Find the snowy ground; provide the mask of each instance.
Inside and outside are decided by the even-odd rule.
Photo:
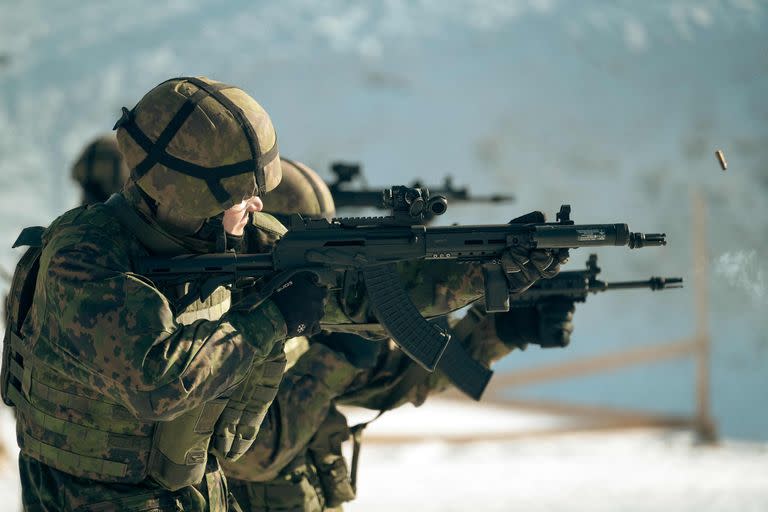
[[[690,433],[648,429],[526,437],[510,441],[477,442],[467,444],[442,441],[395,445],[379,444],[375,440],[395,435],[435,435],[449,440],[470,434],[496,435],[561,428],[579,423],[569,418],[434,400],[419,408],[405,407],[384,416],[367,429],[361,455],[358,499],[348,509],[353,512],[386,510],[455,511],[661,511],[684,512],[736,511],[743,512],[768,510],[768,443],[724,442],[714,447],[696,446]],[[4,408],[0,412],[0,435],[4,446],[14,448],[4,452],[0,466],[0,494],[4,510],[20,510],[15,443],[10,412]],[[354,411],[353,421],[370,419],[371,413]]]
[[[358,500],[349,509],[353,511],[399,510],[446,511],[694,511],[768,511],[768,444],[725,441],[714,447],[696,446],[690,433],[646,429],[524,438],[512,441],[460,444],[437,442],[397,445],[366,443],[362,448]],[[433,401],[417,410],[409,407],[386,416],[367,430],[366,435],[372,441],[378,436],[429,431],[448,437],[469,432],[517,432],[561,427],[569,420],[550,416]]]

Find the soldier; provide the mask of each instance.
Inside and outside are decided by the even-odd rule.
[[[431,375],[413,362],[390,341],[370,342],[352,334],[338,333],[313,336],[311,347],[306,337],[290,339],[286,345],[289,369],[280,387],[275,403],[250,450],[238,461],[227,461],[223,465],[231,491],[244,509],[255,511],[279,511],[292,510],[308,512],[336,510],[355,497],[355,488],[340,446],[352,434],[346,419],[334,406],[339,403],[386,411],[408,402],[419,405],[430,395],[445,389],[449,383],[439,371]],[[453,338],[464,344],[475,358],[487,365],[516,348],[524,348],[529,343],[566,346],[572,331],[573,303],[545,303],[537,308],[519,308],[503,314],[486,316],[477,305],[451,331]],[[329,189],[316,173],[301,163],[282,158],[283,181],[264,201],[264,210],[282,217],[294,213],[312,217],[333,217],[335,210]]]
[[[338,325],[371,320],[363,282],[342,296],[336,293],[323,312],[326,293],[309,273],[296,274],[265,302],[252,304],[247,293],[217,289],[204,303],[187,301],[199,283],[179,283],[161,288],[134,272],[135,262],[147,256],[265,249],[286,230],[274,218],[260,213],[263,195],[279,183],[281,174],[274,128],[266,112],[242,90],[203,78],[179,78],[164,82],[146,94],[131,112],[126,109],[116,125],[118,142],[132,175],[122,192],[103,204],[73,210],[58,218],[43,234],[38,258],[23,258],[14,278],[4,361],[3,399],[16,406],[23,499],[27,509],[228,510],[229,495],[218,460],[236,459],[248,449],[277,390],[285,363],[283,339],[314,331],[321,317]],[[434,308],[434,281],[409,278],[407,265],[401,269],[418,306],[428,313],[477,299],[482,292],[479,266],[453,266],[443,261],[440,294],[452,297]],[[521,291],[543,276],[556,275],[560,262],[544,251],[509,253],[509,289]],[[308,359],[307,382],[326,382],[331,368],[322,352]],[[300,404],[307,388],[292,383],[286,391]],[[351,367],[343,354],[339,362]]]
[[[320,176],[313,170],[304,164],[281,156],[282,180],[274,192],[264,199],[264,211],[282,220],[293,214],[298,213],[305,217],[332,219],[336,214],[334,201],[330,189]]]
[[[130,173],[128,167],[125,163],[119,149],[115,136],[110,133],[101,136],[90,142],[84,149],[73,166],[71,172],[72,179],[81,187],[82,191],[81,205],[85,205],[106,201],[113,193],[117,193],[128,179]]]
[[[239,245],[250,212],[258,217],[262,196],[278,184],[281,176],[275,132],[267,112],[242,90],[204,78],[170,79],[151,90],[131,111],[126,110],[116,126],[120,150],[131,170],[131,179],[122,192],[107,203],[73,210],[56,219],[43,235],[38,272],[15,272],[3,369],[4,399],[16,406],[23,502],[26,510],[227,510],[229,495],[217,458],[238,457],[251,443],[280,380],[284,366],[283,339],[304,330],[311,331],[321,318],[326,292],[307,274],[298,274],[268,300],[253,308],[245,300],[233,303],[228,291],[219,288],[205,303],[178,304],[186,286],[159,289],[133,271],[135,261],[148,255],[210,252]]]

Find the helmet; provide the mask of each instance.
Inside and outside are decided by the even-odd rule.
[[[212,217],[248,197],[265,194],[280,182],[281,174],[276,134],[268,113],[253,99],[241,89],[202,77],[182,77],[165,81],[148,92],[131,111],[124,107],[122,116],[115,125],[119,146],[131,171],[131,178],[147,196],[170,211],[192,218]]]
[[[84,149],[73,166],[71,172],[72,178],[83,188],[85,204],[105,201],[111,194],[119,192],[129,175],[129,171],[119,150],[117,142],[113,134],[108,134],[99,137],[89,143]]]
[[[324,217],[330,220],[335,214],[335,205],[329,188],[317,173],[302,163],[281,157],[282,181],[275,190],[263,199],[264,211],[272,214],[287,215],[295,213],[314,218]]]

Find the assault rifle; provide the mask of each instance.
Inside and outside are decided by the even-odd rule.
[[[348,207],[373,207],[386,210],[390,207],[381,201],[382,194],[380,189],[372,189],[350,186],[357,181],[363,181],[363,176],[360,164],[355,163],[333,162],[330,169],[335,176],[335,181],[329,185],[335,204],[337,208]],[[513,201],[514,197],[510,195],[472,195],[467,187],[456,187],[451,176],[446,176],[442,185],[425,187],[420,181],[413,182],[410,187],[428,191],[432,195],[439,195],[444,197],[449,201],[483,203],[496,203]],[[428,221],[433,216],[427,211],[425,217]]]
[[[169,258],[148,258],[138,263],[138,272],[151,279],[173,284],[192,282],[185,300],[190,301],[207,298],[218,286],[245,287],[257,284],[260,299],[267,299],[277,287],[298,272],[306,270],[316,273],[322,282],[335,284],[339,273],[354,269],[362,272],[373,311],[381,325],[406,354],[431,372],[438,366],[465,393],[478,400],[491,375],[491,370],[471,359],[459,343],[449,343],[450,335],[422,317],[402,285],[395,263],[412,260],[450,260],[481,263],[484,278],[486,311],[491,312],[507,311],[510,306],[508,282],[501,263],[502,254],[509,248],[564,250],[571,248],[605,246],[627,246],[634,248],[666,245],[665,235],[630,232],[627,224],[595,224],[579,225],[570,220],[570,206],[563,204],[554,223],[517,222],[505,224],[428,227],[423,224],[426,215],[441,215],[447,210],[447,200],[441,196],[430,196],[419,188],[397,186],[384,191],[383,200],[391,210],[391,215],[378,217],[323,219],[305,219],[298,215],[289,217],[288,231],[274,246],[271,252],[256,254],[240,254],[232,253],[185,255]]]
[[[585,302],[589,294],[595,294],[600,292],[623,289],[649,289],[653,291],[674,288],[683,288],[683,278],[676,278],[652,277],[648,280],[617,282],[607,282],[596,279],[601,270],[597,263],[597,254],[591,254],[587,261],[585,270],[563,271],[553,278],[540,280],[523,293],[510,298],[511,306],[516,307],[532,306],[542,299],[550,297],[564,297],[576,302]]]

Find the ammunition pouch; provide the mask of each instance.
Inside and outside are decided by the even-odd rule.
[[[226,406],[228,399],[218,399],[206,403],[170,421],[156,422],[152,450],[147,474],[166,489],[174,490],[200,482],[205,472],[208,447],[215,424]]]
[[[355,491],[352,486],[349,470],[344,457],[339,455],[329,462],[325,462],[316,466],[317,474],[324,498],[327,507],[336,507],[340,506],[344,503],[354,500],[356,496]]]
[[[324,492],[320,485],[317,473],[311,464],[307,464],[303,456],[294,460],[276,479],[266,482],[242,481],[230,478],[228,480],[230,491],[244,510],[249,510],[255,512],[322,512],[326,510]]]
[[[347,465],[342,453],[342,443],[351,437],[351,432],[347,424],[346,418],[332,405],[327,416],[308,446],[308,457],[314,464],[323,494],[326,507],[336,507],[355,498],[355,492]]]

